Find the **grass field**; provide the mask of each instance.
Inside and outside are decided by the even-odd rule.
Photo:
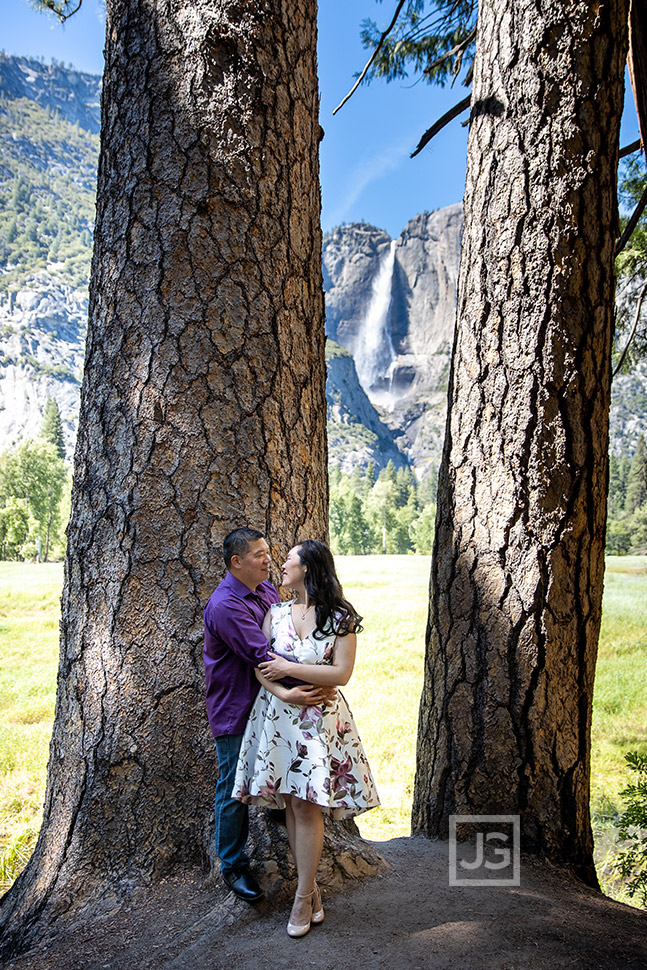
[[[354,676],[344,691],[355,715],[378,785],[383,806],[358,820],[364,837],[379,840],[409,834],[418,708],[421,687],[430,561],[428,557],[400,556],[337,557],[339,570],[346,594],[365,618]],[[6,888],[31,852],[39,826],[54,702],[58,646],[59,598],[63,566],[0,563],[0,851],[0,880]],[[622,807],[619,792],[627,782],[623,755],[631,749],[647,750],[647,558],[610,556],[607,563],[603,621],[594,699],[592,791],[592,809],[598,867],[606,890],[624,899],[622,887],[614,886],[606,861],[614,843],[616,819]]]
[[[599,879],[605,891],[622,901],[637,905],[636,901],[630,899],[609,866],[610,856],[614,854],[618,817],[625,807],[619,793],[629,782],[629,774],[625,766],[624,755],[633,749],[647,754],[647,557],[627,557],[607,557],[603,614],[594,692],[592,735],[591,811],[595,843],[595,856]]]
[[[385,839],[410,834],[410,815],[415,767],[417,721],[422,679],[430,561],[430,557],[394,556],[340,557],[336,559],[345,594],[364,618],[364,631],[358,639],[358,653],[354,673],[344,692],[355,715],[368,758],[375,775],[382,806],[357,819],[364,838]]]
[[[59,600],[63,577],[62,565],[0,563],[0,886],[6,889],[29,856],[39,830],[50,735],[54,712],[59,630]]]

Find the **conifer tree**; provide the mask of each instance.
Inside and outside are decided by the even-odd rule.
[[[617,209],[616,184],[628,38],[626,0],[594,5],[582,0],[559,5],[548,0],[480,0],[474,66],[456,331],[449,394],[449,414],[439,484],[424,684],[420,717],[412,831],[432,837],[447,836],[451,815],[519,814],[522,847],[569,866],[590,884],[596,884],[589,805],[591,703],[601,612],[605,528]]]
[[[357,464],[353,469],[350,478],[351,487],[356,495],[360,495],[362,492],[364,481],[364,477],[361,465]]]
[[[393,460],[389,459],[388,463],[384,469],[382,469],[378,477],[378,481],[387,481],[395,484],[397,480],[397,474]]]
[[[365,554],[369,551],[371,538],[370,529],[363,512],[361,499],[358,495],[352,494],[348,503],[346,529],[348,537],[349,552],[354,555],[361,555]]]
[[[611,454],[609,460],[609,479],[608,502],[609,515],[617,514],[622,508],[624,503],[621,499],[620,490],[621,492],[621,480],[620,461],[617,456]]]
[[[48,397],[44,409],[44,418],[41,433],[42,439],[50,443],[55,449],[59,458],[65,459],[65,446],[61,416],[59,407],[55,398]]]
[[[619,486],[621,494],[621,508],[624,512],[626,505],[626,494],[629,475],[631,464],[631,460],[625,452],[620,459],[620,481]]]
[[[61,663],[43,825],[34,854],[0,907],[0,949],[22,946],[61,915],[85,905],[84,920],[104,895],[163,877],[175,867],[202,862],[211,844],[216,757],[204,714],[202,606],[222,576],[222,537],[244,522],[264,530],[278,562],[297,535],[325,538],[327,531],[324,332],[321,256],[315,6],[309,2],[184,0],[174,5],[161,0],[108,0],[97,210],[88,328],[61,626]]]
[[[638,439],[636,450],[629,471],[625,503],[625,512],[632,513],[647,503],[647,459],[644,436],[641,434]]]

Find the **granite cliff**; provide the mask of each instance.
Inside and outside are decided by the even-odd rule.
[[[75,441],[87,315],[87,284],[91,256],[99,124],[101,79],[54,64],[0,54],[0,451],[39,433],[46,397],[55,397],[62,414],[69,458]],[[413,218],[395,240],[376,226],[356,223],[335,228],[324,240],[323,261],[328,347],[327,399],[330,460],[347,471],[371,461],[380,469],[391,459],[397,465],[411,463],[422,477],[440,462],[445,425],[447,385],[455,314],[463,207],[458,204]],[[644,364],[615,381],[611,418],[613,452],[632,451],[647,410],[647,370]]]
[[[326,324],[329,336],[353,353],[361,380],[370,397],[389,408],[437,385],[442,378],[444,367],[437,358],[446,359],[450,352],[454,323],[462,225],[462,205],[458,204],[434,212],[421,214],[410,221],[396,240],[374,227],[358,224],[337,228],[325,239],[323,249],[324,285],[326,292]]]
[[[42,61],[31,58],[10,56],[0,52],[0,94],[5,98],[16,99],[25,98],[40,106],[58,114],[67,121],[91,133],[98,134],[100,129],[101,77],[80,72],[53,61],[48,65]]]
[[[328,442],[331,463],[338,464],[343,472],[350,474],[356,465],[364,467],[371,461],[378,470],[383,467],[391,460],[397,468],[408,464],[407,460],[396,444],[394,433],[380,418],[358,380],[355,363],[351,354],[329,338],[326,347],[327,381],[326,387]]]
[[[62,414],[67,454],[71,457],[75,442],[87,318],[87,289],[92,246],[100,108],[101,78],[31,59],[0,54],[0,450],[40,433],[47,396],[56,399]]]
[[[448,373],[454,324],[462,223],[462,206],[458,204],[434,212],[420,214],[409,222],[395,241],[383,231],[361,223],[336,228],[324,241],[323,258],[326,299],[326,324],[328,335],[353,355],[360,384],[385,425],[390,428],[401,451],[422,474],[440,459],[444,430]]]

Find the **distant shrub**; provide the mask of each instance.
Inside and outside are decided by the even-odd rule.
[[[642,906],[647,908],[647,757],[635,751],[627,754],[625,760],[630,770],[635,773],[636,781],[622,790],[620,794],[626,801],[626,808],[619,821],[618,839],[625,844],[618,853],[612,866],[626,881],[626,888],[631,898],[637,895]]]

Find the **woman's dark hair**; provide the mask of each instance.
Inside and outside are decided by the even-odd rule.
[[[306,568],[304,583],[308,599],[315,604],[316,622],[315,638],[321,638],[332,629],[336,636],[344,636],[350,633],[360,633],[363,628],[361,624],[362,618],[345,598],[336,571],[333,557],[327,545],[320,541],[307,539],[299,543],[296,550],[301,562]]]

